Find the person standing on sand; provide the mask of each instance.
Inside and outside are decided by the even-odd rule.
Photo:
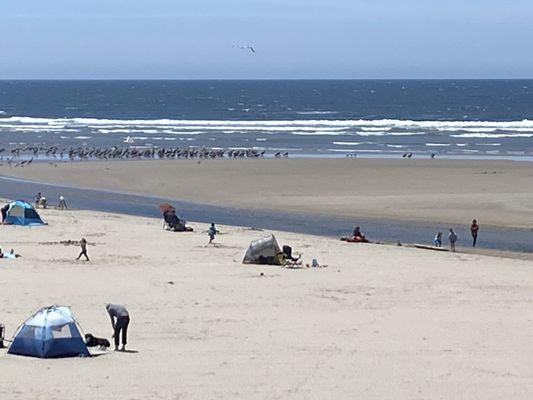
[[[35,208],[39,208],[40,204],[41,204],[42,194],[41,192],[38,192],[34,199],[35,203]]]
[[[79,260],[82,255],[84,255],[86,259],[86,261],[89,261],[89,258],[87,254],[87,242],[85,238],[82,238],[80,242],[80,245],[81,251],[79,255],[76,259],[77,260]]]
[[[450,228],[449,238],[450,246],[451,251],[454,252],[456,251],[455,244],[457,240],[457,236],[453,230],[453,229]]]
[[[434,246],[439,247],[443,246],[442,245],[442,232],[438,232],[435,237],[433,241],[434,245]]]
[[[475,218],[472,222],[470,230],[471,230],[471,234],[473,239],[473,247],[476,247],[477,242],[477,238],[479,227]]]
[[[216,234],[220,233],[216,228],[214,223],[211,223],[211,225],[208,230],[208,235],[210,239],[209,242],[209,244],[211,244],[215,238]]]
[[[60,195],[59,199],[58,208],[59,209],[61,210],[68,209],[66,202],[66,201],[63,195]]]
[[[114,304],[107,304],[106,309],[111,319],[111,323],[114,331],[113,335],[115,346],[115,351],[119,350],[120,335],[122,332],[122,346],[120,351],[126,351],[125,347],[127,343],[127,331],[129,324],[130,320],[129,313],[126,308],[122,305]]]

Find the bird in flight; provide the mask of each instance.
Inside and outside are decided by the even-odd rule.
[[[233,45],[233,48],[243,49],[245,50],[249,50],[253,53],[257,52],[256,51],[255,48],[251,45]]]

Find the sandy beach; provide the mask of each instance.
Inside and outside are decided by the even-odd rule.
[[[4,163],[0,168],[0,174],[48,182],[122,191],[139,194],[148,194],[203,203],[248,208],[325,214],[350,217],[387,218],[417,221],[462,224],[467,225],[475,217],[483,225],[529,228],[533,225],[533,179],[532,164],[524,162],[485,160],[404,160],[382,159],[300,159],[278,160],[259,160],[206,160],[95,162],[61,163],[40,163],[22,168],[10,168]]]
[[[108,301],[126,304],[132,317],[129,346],[136,353],[109,353],[97,358],[44,360],[9,355],[0,350],[2,370],[0,393],[10,399],[58,398],[107,399],[289,398],[294,399],[352,398],[383,399],[443,398],[528,399],[533,388],[532,349],[526,345],[531,327],[531,261],[516,260],[379,245],[349,244],[331,239],[277,232],[278,241],[302,252],[305,264],[316,258],[328,268],[291,269],[240,264],[248,242],[271,232],[252,231],[246,228],[221,226],[217,245],[207,246],[206,226],[194,224],[195,233],[175,233],[162,230],[160,220],[85,211],[61,211],[49,209],[40,212],[49,225],[41,227],[2,226],[2,249],[14,248],[24,258],[0,261],[1,317],[9,337],[23,320],[39,307],[56,303],[70,305],[84,331],[110,339],[112,331],[104,306]],[[83,234],[89,242],[90,262],[74,261],[79,248],[58,243],[63,240],[78,240]]]

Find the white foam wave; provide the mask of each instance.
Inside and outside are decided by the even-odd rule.
[[[267,120],[242,121],[220,120],[188,120],[166,119],[144,120],[107,119],[87,118],[55,118],[15,117],[0,118],[0,123],[35,124],[64,124],[101,127],[102,125],[153,126],[200,126],[204,127],[215,126],[238,126],[240,130],[243,127],[278,127],[289,126],[293,127],[320,126],[343,127],[360,127],[364,130],[370,131],[378,128],[427,129],[445,129],[449,130],[460,129],[494,129],[507,130],[528,129],[533,130],[533,120],[511,121],[447,121],[427,120],[423,121],[390,119],[372,120]]]
[[[361,130],[370,132],[375,131],[383,131],[383,128],[381,127],[361,127]]]
[[[451,145],[448,143],[426,143],[424,144],[428,147],[446,147]]]
[[[296,112],[296,114],[303,115],[328,115],[335,114],[339,113],[336,111],[323,111],[318,110],[314,111],[302,111]]]
[[[333,144],[336,145],[354,146],[357,146],[363,144],[363,142],[340,142],[334,141]]]
[[[292,132],[292,135],[303,136],[338,136],[345,135],[342,133],[322,130],[320,131],[296,131]]]
[[[533,133],[528,134],[526,133],[492,133],[494,134],[488,133],[466,133],[462,134],[453,134],[449,136],[459,138],[524,138],[533,137]]]
[[[451,137],[460,138],[526,138],[533,137],[533,120],[511,121],[445,121],[429,120],[423,121],[390,119],[372,120],[327,120],[323,119],[297,120],[258,120],[244,121],[224,120],[134,119],[136,120],[85,118],[44,118],[19,116],[19,117],[0,117],[0,131],[27,133],[32,132],[79,132],[87,129],[87,133],[116,134],[145,134],[161,136],[176,135],[198,135],[208,133],[216,134],[225,133],[255,133],[270,134],[287,133],[299,136],[407,136],[432,134],[445,135],[449,132]],[[303,112],[317,113],[321,110]]]
[[[357,132],[357,135],[360,136],[366,136],[364,137],[371,136],[383,136],[387,134],[387,132],[383,131],[366,131],[364,132]]]
[[[424,135],[427,133],[423,132],[401,132],[379,131],[365,131],[363,132],[357,132],[358,137],[359,136],[407,136]]]

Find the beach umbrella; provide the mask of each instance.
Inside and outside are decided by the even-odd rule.
[[[175,207],[168,203],[163,203],[165,204],[160,204],[159,207],[161,211],[161,212],[166,213],[166,212],[175,211]]]

